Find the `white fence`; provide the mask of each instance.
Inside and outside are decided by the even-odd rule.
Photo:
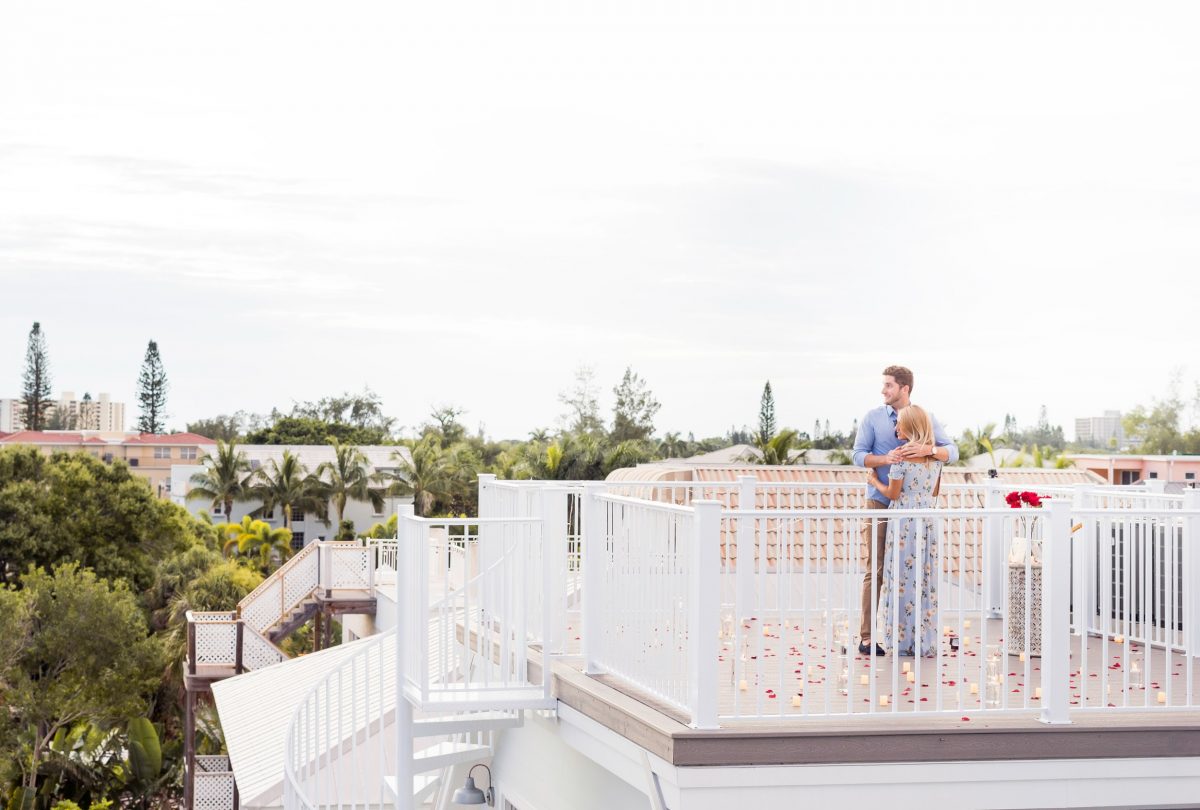
[[[1191,651],[1200,654],[1200,605],[1192,593],[1200,577],[1191,549],[1200,516],[1200,492],[1182,496],[1105,492],[1100,488],[1035,489],[1049,501],[1042,509],[1010,509],[1003,500],[1009,488],[954,487],[942,496],[965,507],[898,513],[849,508],[780,508],[787,489],[827,502],[855,502],[839,487],[782,487],[749,481],[722,488],[643,483],[593,484],[584,503],[584,607],[582,640],[587,672],[613,674],[701,727],[742,720],[919,713],[1037,712],[1045,722],[1066,722],[1072,710],[1195,708]],[[915,606],[933,633],[925,656],[858,655],[864,572],[882,562],[870,538],[885,519],[914,521],[922,563],[904,587],[936,590],[937,598]],[[893,652],[915,622],[899,611],[887,612],[868,588],[871,642],[888,640]],[[720,496],[718,519],[705,521],[702,494]],[[902,574],[899,555],[884,576],[895,594]],[[721,503],[755,503],[756,509],[720,509]]]

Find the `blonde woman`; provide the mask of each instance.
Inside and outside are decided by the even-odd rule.
[[[882,624],[882,645],[886,651],[906,656],[918,655],[931,656],[936,655],[938,635],[937,573],[938,569],[936,537],[932,520],[895,517],[888,519],[879,607]],[[869,474],[870,483],[890,500],[889,510],[931,509],[935,506],[942,462],[932,457],[903,460],[891,465],[886,486],[872,470]],[[899,411],[895,433],[901,441],[920,446],[934,444],[933,421],[924,409],[911,404]]]

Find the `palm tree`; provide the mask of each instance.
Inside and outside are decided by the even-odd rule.
[[[681,438],[678,432],[673,433],[667,432],[660,443],[658,449],[661,454],[666,458],[682,457],[687,445]]]
[[[965,463],[970,458],[985,452],[989,455],[993,468],[998,467],[994,451],[995,446],[1003,444],[1002,440],[995,435],[996,423],[989,423],[973,431],[969,429],[964,431],[958,442],[961,463]]]
[[[278,506],[283,510],[283,528],[290,528],[294,509],[314,513],[323,521],[327,521],[328,511],[328,499],[323,485],[317,477],[310,475],[298,457],[289,450],[285,450],[280,461],[270,460],[270,469],[260,468],[253,477],[253,483],[248,490],[249,495],[262,502],[262,506],[251,514],[256,518],[271,512]]]
[[[760,455],[757,461],[762,464],[771,465],[784,465],[793,463],[802,459],[807,450],[806,443],[799,439],[798,431],[791,429],[785,429],[770,437],[765,437],[761,432],[756,434],[754,443]],[[799,450],[798,454],[793,458],[793,450]]]
[[[252,533],[243,535],[240,541],[239,552],[244,556],[251,556],[257,554],[261,566],[264,572],[269,572],[273,566],[271,561],[277,558],[280,563],[288,559],[293,551],[291,544],[292,532],[286,528],[273,528],[264,521],[256,521],[252,526]]]
[[[396,462],[395,481],[389,489],[389,494],[413,496],[415,511],[418,516],[426,516],[437,499],[448,500],[453,496],[453,474],[449,468],[445,454],[436,436],[430,435],[419,441],[410,443],[408,456],[398,451],[392,453],[392,459]]]
[[[218,440],[216,455],[206,453],[201,461],[206,469],[193,475],[190,480],[191,487],[186,499],[203,498],[210,501],[213,509],[222,506],[226,517],[230,516],[234,501],[244,500],[247,496],[247,485],[249,478],[250,465],[244,453],[237,449],[236,441],[227,443]]]
[[[333,442],[334,458],[333,462],[325,462],[318,466],[316,473],[336,509],[338,527],[342,525],[347,500],[370,501],[376,513],[382,512],[384,505],[384,490],[371,485],[381,481],[380,476],[371,473],[368,459],[358,447],[351,445],[342,445],[336,438]]]

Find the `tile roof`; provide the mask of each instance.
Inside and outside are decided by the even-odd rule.
[[[53,444],[57,445],[80,444],[84,441],[83,434],[76,432],[42,431],[33,431],[23,430],[0,437],[0,442],[10,444]]]
[[[189,446],[202,444],[215,445],[217,441],[207,437],[192,433],[156,434],[141,433],[124,439],[123,444],[146,445],[185,445]]]

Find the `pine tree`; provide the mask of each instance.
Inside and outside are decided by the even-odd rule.
[[[168,389],[168,382],[161,360],[156,342],[151,340],[148,345],[138,380],[138,398],[141,410],[141,415],[137,424],[137,431],[144,433],[157,434],[165,432],[166,406],[166,397]]]
[[[21,410],[25,428],[31,431],[40,431],[46,429],[53,403],[50,397],[51,392],[50,371],[44,336],[40,328],[40,323],[35,322],[29,334],[26,357],[26,367],[23,377],[23,385]]]
[[[653,420],[661,405],[655,398],[645,382],[628,366],[621,381],[613,390],[615,397],[613,429],[609,437],[615,442],[630,440],[646,440],[653,434],[654,427]]]
[[[770,440],[776,433],[775,408],[771,385],[768,379],[764,387],[761,399],[759,421],[761,441],[765,442]]]

